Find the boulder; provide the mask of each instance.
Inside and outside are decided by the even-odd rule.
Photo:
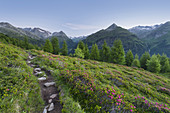
[[[48,109],[48,111],[52,111],[54,109],[54,105],[55,104],[51,103]]]
[[[44,72],[36,72],[34,75],[36,76],[43,73]]]
[[[39,81],[43,81],[46,80],[46,77],[42,77],[38,78]]]
[[[52,99],[49,99],[48,102],[51,103],[52,101]]]
[[[48,82],[43,85],[47,87],[55,85],[55,82]]]
[[[49,97],[53,99],[57,96],[57,94],[53,94]]]

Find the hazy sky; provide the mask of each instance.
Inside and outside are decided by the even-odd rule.
[[[0,22],[8,22],[15,26],[20,27],[39,27],[52,32],[57,31],[63,31],[69,36],[74,36],[87,35],[95,32],[101,29],[105,29],[113,23],[114,23],[125,28],[129,28],[138,25],[150,25],[163,23],[170,20],[170,0],[0,0]]]

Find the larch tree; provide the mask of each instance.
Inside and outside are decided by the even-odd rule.
[[[44,51],[52,53],[53,52],[53,48],[51,43],[49,39],[46,39],[46,41],[44,47],[43,46]]]
[[[111,49],[111,62],[118,64],[122,64],[121,65],[125,64],[125,54],[123,46],[121,40],[115,40],[113,44],[113,47]]]
[[[51,41],[53,48],[53,54],[54,54],[58,55],[60,51],[59,42],[57,37],[53,37],[51,40]]]
[[[64,39],[62,50],[62,55],[67,56],[68,54],[68,50],[66,41]]]
[[[132,51],[131,52],[130,48],[126,55],[125,60],[126,60],[126,64],[127,66],[131,66],[134,58]]]
[[[157,56],[157,55],[154,54],[154,56],[153,54],[150,60],[147,60],[147,65],[146,63],[147,67],[147,70],[151,72],[158,73],[160,72],[161,68],[160,61]]]
[[[150,56],[149,52],[145,52],[144,55],[143,53],[140,59],[140,63],[142,68],[146,70],[147,69],[147,65],[145,64],[147,64],[147,60],[150,60]]]

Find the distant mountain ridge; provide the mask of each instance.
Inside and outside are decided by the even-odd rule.
[[[139,37],[140,38],[145,38],[149,33],[155,29],[159,28],[161,25],[160,23],[160,25],[146,26],[139,26],[141,25],[128,29],[131,33],[133,33]]]
[[[35,35],[30,32],[25,31],[21,30],[23,29],[17,28],[6,22],[1,22],[0,25],[0,33],[2,33],[11,36],[9,37],[19,38],[17,37],[22,37],[26,36],[31,37],[37,39],[41,39],[39,37]]]
[[[73,51],[78,42],[81,40],[88,44],[89,48],[91,48],[91,45],[95,43],[99,46],[99,49],[101,49],[105,39],[108,44],[108,46],[112,47],[115,39],[120,39],[123,43],[124,48],[126,53],[130,48],[132,50],[135,55],[136,53],[140,55],[145,51],[149,51],[151,55],[155,53],[160,53],[158,54],[166,53],[170,58],[170,22],[167,22],[163,24],[151,26],[137,26],[127,30],[121,27],[116,25],[115,23],[108,27],[109,28],[103,29],[101,30],[88,36],[84,36],[72,38],[70,38],[62,31],[50,33],[52,32],[50,32],[37,27],[33,28],[19,28],[14,26],[9,23],[5,22],[0,22],[0,33],[2,33],[9,36],[10,37],[15,38],[24,39],[24,37],[28,37],[30,42],[33,44],[42,45],[45,43],[45,39],[49,38],[50,39],[53,37],[57,37],[59,41],[60,45],[61,48],[62,46],[64,39],[67,43],[69,50],[69,51]]]
[[[87,38],[89,36],[81,36],[77,37],[70,37],[71,40],[72,38],[73,42],[77,43],[81,40],[83,40]]]
[[[167,22],[163,24],[157,25],[156,25],[152,27],[146,27],[151,29],[144,29],[146,30],[140,29],[138,28],[142,28],[137,26],[131,29],[129,29],[129,31],[135,34],[139,37],[145,42],[146,42],[148,46],[148,50],[150,51],[150,54],[158,54],[158,53],[160,54],[164,53],[168,55],[169,58],[170,56],[170,21]]]
[[[35,40],[37,44],[39,41],[40,43],[38,45],[44,44],[45,40],[45,39],[49,38],[50,39],[53,37],[57,37],[59,41],[60,45],[61,48],[64,40],[67,42],[68,48],[73,48],[75,45],[75,43],[69,38],[68,37],[63,31],[58,32],[54,32],[52,33],[48,31],[44,30],[40,28],[19,28],[15,27],[12,25],[6,22],[0,22],[0,33],[2,33],[9,36],[13,38],[19,38],[23,40],[24,37],[28,37],[30,41],[30,42],[34,44]]]
[[[128,31],[128,30],[116,25],[117,24],[112,24],[112,25],[105,29],[103,29],[89,36],[86,39],[82,40],[86,43],[91,47],[91,45],[96,43],[98,45],[99,49],[101,49],[104,42],[105,41],[107,42],[108,46],[112,47],[113,45],[114,40],[119,39],[122,41],[125,51],[126,53],[130,48],[135,55],[137,53],[139,55],[141,55],[145,50],[146,52],[147,48],[146,44],[135,35]]]

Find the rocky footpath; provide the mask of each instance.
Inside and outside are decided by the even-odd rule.
[[[61,112],[62,108],[62,104],[61,106],[59,98],[59,93],[58,88],[57,88],[54,80],[52,76],[51,75],[51,71],[49,71],[42,69],[37,65],[35,65],[30,61],[35,58],[36,58],[36,56],[30,55],[29,56],[27,62],[29,66],[33,67],[34,68],[34,72],[32,73],[38,78],[36,79],[40,82],[39,83],[41,90],[41,95],[43,99],[45,102],[45,106],[43,112],[44,113],[63,113]],[[44,75],[42,74],[45,73]]]

